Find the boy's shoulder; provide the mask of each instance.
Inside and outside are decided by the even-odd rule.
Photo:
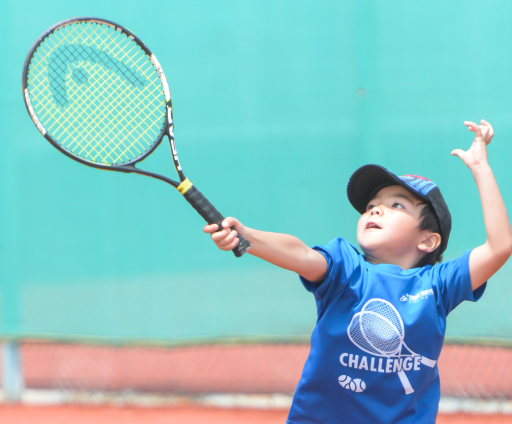
[[[336,237],[330,241],[325,245],[318,245],[313,248],[318,249],[322,249],[335,252],[339,250],[340,251],[347,251],[352,254],[359,256],[363,256],[359,251],[356,246],[346,239],[341,237]]]

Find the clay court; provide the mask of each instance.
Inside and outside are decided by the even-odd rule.
[[[128,407],[88,406],[14,406],[2,405],[0,409],[0,422],[22,424],[93,424],[133,424],[137,423],[170,424],[233,424],[237,423],[250,424],[284,424],[287,416],[287,411],[283,410],[229,409],[184,407],[164,408],[153,408],[149,409]],[[438,416],[437,424],[476,424],[480,423],[493,424],[512,424],[512,416],[507,415],[443,414]]]

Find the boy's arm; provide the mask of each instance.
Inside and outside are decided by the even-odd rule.
[[[507,211],[492,171],[487,160],[487,146],[491,141],[494,134],[492,127],[488,122],[482,120],[480,126],[471,121],[464,121],[469,130],[475,132],[475,138],[471,147],[467,152],[459,149],[454,150],[451,154],[460,157],[471,171],[475,180],[481,201],[487,238],[486,242],[472,251],[469,260],[469,267],[473,291],[479,287],[503,266],[512,253],[512,231]]]
[[[293,236],[285,234],[260,231],[243,226],[239,221],[231,217],[227,217],[222,224],[224,229],[219,232],[217,224],[206,225],[202,231],[211,234],[212,239],[221,250],[232,250],[238,243],[237,235],[240,234],[250,242],[252,246],[247,252],[282,268],[293,271],[310,281],[315,282],[321,282],[327,270],[327,262],[324,256],[320,253],[310,248],[297,238]],[[236,231],[231,230],[230,227],[234,227]]]

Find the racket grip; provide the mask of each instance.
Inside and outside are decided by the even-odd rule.
[[[217,224],[220,231],[222,228],[222,222],[224,218],[222,215],[208,200],[196,187],[192,185],[182,192],[179,187],[187,187],[181,184],[178,188],[185,198],[200,215],[205,219],[208,224]],[[239,242],[232,251],[233,251],[236,257],[241,257],[251,246],[250,242],[239,234],[238,233]]]

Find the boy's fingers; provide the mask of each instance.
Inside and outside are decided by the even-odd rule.
[[[235,248],[239,243],[239,239],[237,236],[233,241],[229,247],[228,245],[228,250],[231,250]]]
[[[464,125],[465,125],[469,127],[477,127],[479,126],[475,123],[471,121],[464,121]]]
[[[481,124],[485,125],[491,128],[492,128],[492,125],[487,121],[482,119],[481,122]]]
[[[474,131],[475,132],[475,136],[478,137],[482,138],[483,137],[481,127],[477,124],[471,121],[465,121],[464,124],[468,127],[470,131]]]
[[[216,224],[208,224],[203,227],[203,232],[208,233],[212,233],[217,231],[218,229],[218,225]]]
[[[488,127],[489,127],[489,136],[492,138],[494,135],[494,131],[492,126],[489,122],[482,119],[481,122],[484,125]]]
[[[239,239],[237,238],[235,238],[232,242],[226,245],[220,246],[218,247],[226,251],[234,249],[238,244],[239,243]]]
[[[238,235],[236,231],[231,231],[226,237],[217,242],[217,245],[222,248],[226,248],[232,244],[234,240],[237,236]]]
[[[225,228],[235,227],[239,222],[236,218],[230,217],[228,217],[223,220],[222,225]]]
[[[211,237],[214,242],[216,243],[220,242],[226,238],[229,234],[231,230],[229,229],[224,229],[224,230],[211,233]]]
[[[479,125],[474,122],[470,121],[464,121],[464,125],[466,125],[470,131],[475,131],[478,127],[479,129]]]

